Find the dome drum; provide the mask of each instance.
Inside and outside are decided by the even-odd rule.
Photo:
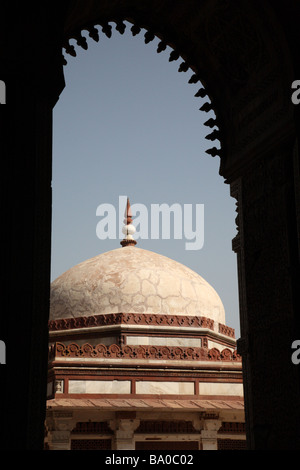
[[[131,244],[131,234],[124,241],[123,247],[99,255],[73,267],[55,280],[51,287],[51,303],[49,327],[50,345],[61,342],[67,347],[73,343],[80,347],[84,344],[120,347],[127,346],[205,348],[206,354],[209,349],[216,348],[220,351],[227,349],[234,353],[236,346],[233,330],[225,325],[225,312],[221,299],[213,288],[199,275],[185,266],[169,258],[150,251],[141,249]]]
[[[216,332],[214,326],[214,321],[203,317],[196,317],[144,314],[129,313],[125,314],[111,314],[55,320],[49,321],[49,335],[51,343],[62,341],[67,345],[73,342],[73,341],[80,345],[86,343],[110,345],[114,344],[121,345],[153,345],[192,346],[196,347],[219,344],[221,348],[225,346],[233,350],[236,348],[236,342],[234,338],[234,330],[230,329],[223,330]]]

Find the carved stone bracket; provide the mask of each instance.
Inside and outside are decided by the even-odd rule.
[[[48,412],[46,420],[46,427],[48,431],[48,444],[49,450],[70,450],[71,442],[71,430],[76,426],[76,421],[73,417],[73,412],[57,411],[51,411],[53,412]]]
[[[140,420],[135,418],[129,419],[131,418],[120,418],[116,417],[116,419],[109,422],[109,426],[114,432],[114,446],[116,450],[135,450],[134,435],[134,431],[138,428],[140,424]]]
[[[201,431],[202,449],[205,450],[217,450],[218,448],[217,437],[218,431],[221,427],[222,425],[222,421],[218,419],[205,419],[203,422],[203,430]]]

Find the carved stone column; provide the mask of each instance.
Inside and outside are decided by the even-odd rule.
[[[114,420],[110,421],[109,425],[114,432],[115,433],[114,438],[114,450],[134,450],[135,448],[134,436],[134,432],[138,427],[140,423],[140,419],[117,418]]]
[[[46,422],[46,426],[48,430],[48,444],[49,450],[71,450],[71,432],[76,424],[76,420],[73,419],[73,414],[70,412],[52,412],[54,413],[47,416]]]
[[[205,419],[203,425],[204,423],[204,428],[201,432],[202,450],[218,450],[217,435],[218,431],[223,423],[220,420],[216,419]]]
[[[48,1],[41,4],[18,4],[17,8],[8,1],[2,5],[0,24],[0,61],[1,79],[6,83],[6,105],[1,106],[0,115],[1,140],[0,145],[1,158],[5,165],[5,173],[0,190],[0,204],[2,227],[0,238],[4,249],[1,265],[1,299],[3,314],[0,319],[1,340],[5,340],[7,356],[7,366],[0,371],[0,399],[1,431],[0,447],[7,450],[41,450],[43,446],[47,376],[48,328],[50,277],[51,231],[51,177],[52,147],[52,110],[64,86],[60,40],[63,29],[63,17],[66,6],[55,0],[52,4]],[[16,440],[16,422],[21,438]],[[22,385],[22,402],[18,383]]]
[[[277,149],[252,165],[244,176],[231,185],[232,195],[238,199],[238,234],[233,243],[233,248],[238,257],[241,333],[241,337],[238,341],[238,351],[242,356],[243,364],[247,435],[248,446],[253,449],[300,449],[300,408],[299,369],[291,362],[291,347],[293,340],[300,339],[299,330],[299,253],[296,211],[295,177],[293,147],[289,145]]]

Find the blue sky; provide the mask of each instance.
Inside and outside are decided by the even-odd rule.
[[[204,138],[211,130],[202,124],[214,116],[213,112],[205,113],[198,110],[206,100],[194,97],[201,85],[188,83],[193,71],[177,72],[182,59],[169,63],[170,47],[158,55],[157,51],[158,38],[146,45],[142,33],[133,37],[128,26],[123,36],[113,29],[113,36],[109,39],[101,32],[99,44],[88,38],[88,51],[79,48],[73,40],[78,57],[66,56],[65,76],[66,86],[54,110],[53,167],[52,267],[51,272],[52,280],[74,265],[103,252],[120,247],[119,240],[100,240],[95,233],[100,218],[95,213],[100,204],[112,204],[118,210],[119,196],[129,196],[131,203],[144,204],[150,213],[151,204],[190,204],[194,209],[197,204],[204,204],[204,244],[202,250],[185,250],[186,240],[162,240],[138,240],[139,247],[160,253],[186,265],[204,277],[219,293],[226,311],[226,323],[235,329],[239,338],[238,290],[236,256],[231,249],[232,238],[236,235],[235,218],[235,200],[230,197],[229,188],[219,174],[220,158],[207,155],[204,151],[216,144]]]

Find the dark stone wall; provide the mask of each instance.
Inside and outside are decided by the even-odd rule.
[[[50,279],[52,110],[64,86],[62,48],[71,36],[78,35],[83,27],[101,21],[129,19],[148,30],[147,40],[155,33],[173,47],[183,59],[182,72],[190,68],[202,79],[216,112],[222,146],[220,172],[231,186],[238,203],[238,225],[234,248],[238,256],[241,313],[241,339],[238,346],[243,354],[248,442],[250,448],[299,448],[299,370],[291,362],[291,340],[300,339],[299,322],[299,163],[297,140],[299,136],[299,112],[290,99],[292,80],[300,79],[300,63],[297,49],[298,27],[300,16],[298,3],[294,0],[277,2],[240,0],[166,1],[148,0],[78,1],[11,2],[1,1],[0,30],[0,79],[5,81],[7,89],[7,104],[0,107],[0,151],[2,167],[0,191],[1,241],[1,296],[0,339],[7,344],[7,364],[0,367],[0,392],[1,448],[15,450],[39,450],[43,448],[43,433],[46,393],[49,289]]]
[[[1,7],[1,40],[0,74],[6,85],[6,104],[0,108],[1,155],[2,175],[0,189],[1,211],[1,297],[0,338],[6,343],[6,364],[0,367],[0,394],[1,448],[17,450],[37,450],[43,448],[44,423],[47,369],[48,331],[47,327],[49,304],[51,234],[51,170],[52,148],[52,109],[64,85],[61,61],[61,32],[59,28],[63,11],[54,3],[32,4],[17,2],[18,8],[10,2],[2,2]]]

